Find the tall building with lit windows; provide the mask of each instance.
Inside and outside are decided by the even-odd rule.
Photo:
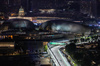
[[[97,0],[97,16],[100,17],[100,0]]]
[[[12,6],[16,6],[16,7],[21,5],[21,0],[4,0],[8,5],[14,7]]]
[[[62,0],[62,1],[61,0],[21,0],[21,4],[22,6],[25,9],[25,11],[27,11],[27,12],[33,12],[34,13],[39,11],[38,9],[61,9],[65,11],[66,9],[70,10],[71,9],[71,10],[76,10],[79,11],[80,10],[79,2],[80,0]],[[71,8],[69,8],[71,6]],[[74,5],[75,5],[75,6]],[[73,7],[74,6],[74,7]],[[75,9],[74,8],[75,8]]]
[[[80,3],[81,1],[80,5],[81,3],[80,9],[81,13],[86,14],[91,18],[96,18],[97,16],[97,1],[95,0],[81,0]]]
[[[26,12],[30,11],[31,5],[32,5],[31,2],[32,4],[31,0],[21,0],[21,5],[25,10]]]

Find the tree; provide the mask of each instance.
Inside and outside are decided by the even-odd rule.
[[[48,48],[46,44],[44,47],[44,51],[47,51]]]
[[[83,56],[83,54],[84,53],[80,52],[81,53],[78,52],[74,53],[74,58],[77,60],[82,60]]]
[[[91,60],[89,56],[85,56],[83,59],[82,63],[80,64],[83,66],[91,66]]]
[[[76,50],[76,46],[75,43],[70,43],[68,46],[67,44],[65,48],[68,53],[72,53]]]

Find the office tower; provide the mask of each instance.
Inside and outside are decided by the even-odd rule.
[[[33,4],[32,0],[21,0],[21,5],[27,13],[28,12],[32,9],[32,4]]]
[[[97,2],[97,17],[100,17],[100,0],[96,0]]]
[[[97,14],[97,9],[96,11],[97,7],[96,2],[97,4],[96,0],[81,0],[80,3],[81,7],[80,5],[80,9],[81,13],[86,14],[91,18],[96,18]]]

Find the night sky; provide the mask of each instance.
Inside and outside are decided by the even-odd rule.
[[[0,8],[0,12],[12,12],[10,11],[14,12],[18,12],[19,8],[22,6],[25,10],[26,11],[32,10],[35,9],[64,9],[72,11],[79,11],[80,9],[80,4],[81,6],[80,0],[0,0],[0,5],[1,3]],[[97,0],[97,5],[96,3],[97,6],[97,10],[96,8],[97,12],[97,15],[100,15],[100,0]],[[88,2],[93,0],[84,0],[82,1],[87,1]]]

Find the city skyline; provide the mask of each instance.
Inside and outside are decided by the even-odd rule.
[[[1,62],[0,66],[99,66],[100,64],[100,17],[100,0],[0,0],[0,5],[1,3],[0,10],[0,60],[1,58],[0,62]]]
[[[70,10],[74,11],[72,10],[77,11],[79,11],[81,13],[90,15],[92,17],[96,17],[100,16],[99,14],[99,10],[100,6],[99,8],[100,1],[98,0],[61,0],[63,1],[59,0],[47,0],[49,1],[45,0],[1,0],[0,3],[1,3],[1,7],[0,8],[3,10],[0,10],[0,11],[5,12],[6,12],[6,10],[9,12],[18,12],[18,9],[22,6],[25,10],[26,12],[33,11],[34,13],[34,10],[39,9],[65,9],[67,11],[72,11]]]

